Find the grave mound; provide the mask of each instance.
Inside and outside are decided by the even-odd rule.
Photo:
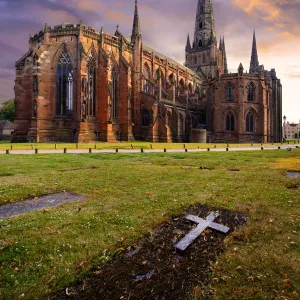
[[[193,292],[193,288],[198,285],[208,286],[211,277],[212,269],[212,262],[216,261],[217,257],[224,249],[224,240],[226,235],[209,228],[203,231],[201,235],[196,239],[186,251],[178,253],[175,248],[176,243],[198,225],[186,219],[186,214],[160,225],[156,230],[122,252],[118,251],[112,261],[100,266],[87,278],[71,287],[67,287],[59,293],[54,295],[53,299],[77,299],[100,299],[104,300],[121,299],[188,299]],[[226,211],[219,211],[219,217],[214,221],[230,227],[230,233],[247,222],[247,218],[234,212]],[[196,206],[189,209],[186,213],[204,218],[214,211],[210,207]]]

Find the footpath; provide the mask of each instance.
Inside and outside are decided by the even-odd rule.
[[[126,154],[143,153],[185,153],[189,152],[190,153],[205,152],[209,151],[214,152],[227,152],[249,151],[275,150],[286,150],[291,151],[295,149],[300,148],[300,144],[295,144],[291,145],[272,146],[250,147],[239,147],[217,148],[195,149],[166,149],[142,149],[144,148],[136,149],[104,149],[100,150],[91,148],[89,149],[61,149],[53,150],[49,149],[19,150],[0,150],[0,155],[9,155],[7,154],[16,155],[22,155],[45,154],[85,154],[96,153],[100,154],[111,153],[122,153]]]

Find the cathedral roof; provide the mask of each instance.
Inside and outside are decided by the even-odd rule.
[[[200,78],[198,74],[189,68],[188,68],[182,64],[179,63],[167,56],[155,50],[147,45],[143,43],[143,50],[148,51],[146,52],[152,53],[157,57],[163,60],[167,60],[170,64],[180,68],[181,69],[188,72],[190,75],[195,76],[198,78]],[[131,39],[130,37],[126,37],[127,42],[129,42],[130,44]]]
[[[159,58],[163,60],[167,60],[171,65],[177,66],[185,71],[186,71],[190,74],[199,78],[199,75],[197,73],[183,65],[170,58],[169,57],[164,55],[150,47],[144,44],[143,45],[143,49],[148,52],[152,53]]]

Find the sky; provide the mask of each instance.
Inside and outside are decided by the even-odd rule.
[[[275,68],[283,86],[283,112],[290,122],[299,122],[300,116],[300,0],[213,0],[216,25],[217,36],[224,35],[230,72],[236,72],[240,61],[243,65],[245,70],[249,70],[253,31],[254,27],[256,32],[259,61],[267,69]],[[64,23],[79,23],[80,19],[85,24],[91,26],[98,30],[103,27],[105,32],[114,33],[117,25],[124,35],[130,35],[132,27],[134,6],[134,0],[0,0],[0,102],[14,97],[13,90],[15,75],[14,63],[28,51],[28,40],[30,34],[34,34],[43,29],[45,23],[52,26]],[[181,63],[184,63],[186,38],[188,33],[193,37],[197,4],[197,0],[138,0],[143,42],[160,52]]]

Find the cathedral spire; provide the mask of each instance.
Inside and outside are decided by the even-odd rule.
[[[223,49],[224,65],[224,73],[227,74],[228,74],[228,70],[227,57],[225,43],[225,39],[223,35],[223,42],[222,44],[223,46],[222,45]]]
[[[195,26],[194,40],[193,44],[196,48],[197,49],[211,45],[211,41],[215,42],[216,40],[215,23],[214,18],[214,14],[213,9],[212,0],[198,0],[197,13],[196,17]]]
[[[135,0],[135,9],[133,25],[132,35],[131,38],[132,42],[135,41],[136,38],[141,36],[140,23],[138,11],[138,5],[137,0]]]
[[[255,73],[259,71],[259,65],[257,49],[256,40],[256,36],[255,29],[253,35],[252,53],[251,57],[250,68],[249,73]]]
[[[220,36],[219,49],[220,50],[222,50],[222,37]]]
[[[188,33],[186,48],[185,47],[186,52],[190,52],[192,48],[191,47],[190,38]]]

